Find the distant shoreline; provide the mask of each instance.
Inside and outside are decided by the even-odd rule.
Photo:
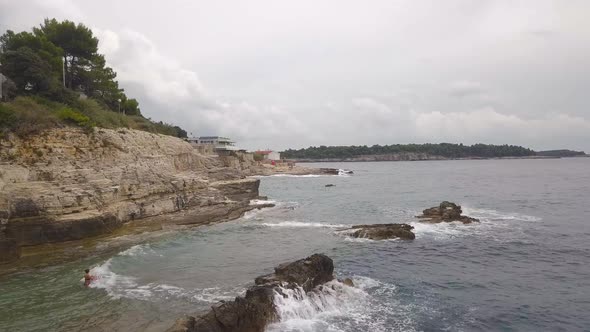
[[[333,162],[367,162],[410,161],[440,161],[463,160],[503,160],[526,159],[552,159],[575,158],[589,158],[590,155],[580,155],[578,156],[529,156],[507,157],[475,157],[453,158],[448,158],[437,156],[422,158],[401,158],[397,159],[393,158],[369,158],[369,156],[361,158],[347,158],[343,159],[337,158],[307,159],[288,159],[289,162],[300,163],[319,163],[324,162],[328,163]]]

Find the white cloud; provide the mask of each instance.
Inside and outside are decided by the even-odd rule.
[[[170,0],[166,3],[108,0],[97,2],[75,2],[71,0],[0,0],[0,29],[24,30],[40,23],[44,17],[69,18],[93,27],[100,40],[100,50],[106,54],[108,63],[117,71],[120,84],[129,95],[138,99],[144,114],[154,119],[174,123],[195,134],[218,134],[233,137],[246,147],[288,148],[313,145],[382,144],[432,141],[515,143],[540,149],[561,147],[590,150],[590,138],[587,91],[590,81],[590,24],[584,14],[590,9],[589,2],[524,1],[520,2],[448,0],[444,4],[437,2],[375,0],[365,4],[328,0],[319,4],[312,0],[284,4],[269,0],[256,0],[242,4],[227,0],[213,2]]]

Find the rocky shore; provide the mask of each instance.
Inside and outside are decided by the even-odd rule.
[[[75,128],[58,128],[25,138],[11,136],[0,141],[0,263],[9,263],[18,260],[23,249],[50,243],[79,240],[109,234],[125,226],[172,223],[179,225],[201,224],[238,217],[246,211],[257,208],[249,203],[258,197],[260,180],[247,176],[273,173],[246,156],[200,155],[189,143],[177,138],[129,129],[95,129],[91,134]],[[313,169],[299,167],[292,171],[304,174],[314,173]]]
[[[275,296],[285,296],[283,289],[296,289],[305,293],[317,291],[324,284],[334,279],[333,273],[334,267],[332,259],[322,254],[315,254],[304,259],[276,266],[274,273],[261,276],[255,279],[255,285],[250,287],[243,296],[238,296],[234,301],[222,301],[212,306],[210,310],[193,316],[188,316],[180,319],[166,332],[262,332],[268,324],[279,321],[279,317],[274,302]],[[346,285],[352,285],[352,281],[347,279]]]

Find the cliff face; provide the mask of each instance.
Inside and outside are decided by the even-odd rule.
[[[75,128],[62,128],[24,139],[13,137],[0,141],[0,262],[18,257],[19,246],[71,240],[108,233],[129,221],[189,209],[203,210],[204,216],[219,218],[224,214],[237,213],[248,205],[249,200],[258,196],[259,179],[244,179],[239,168],[228,166],[221,157],[201,155],[182,139],[139,131],[123,129],[118,130],[98,129],[89,134]]]

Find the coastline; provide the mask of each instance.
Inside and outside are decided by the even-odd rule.
[[[586,155],[582,156],[533,156],[511,157],[495,157],[491,158],[479,157],[453,158],[449,158],[438,156],[431,156],[423,158],[351,158],[346,158],[342,159],[336,158],[308,159],[290,159],[289,162],[300,163],[320,163],[324,162],[328,163],[341,162],[348,162],[352,163],[357,162],[378,162],[397,161],[401,162],[406,161],[441,161],[464,160],[506,160],[535,159],[542,159],[540,160],[553,159],[578,158],[590,158],[590,155]]]
[[[100,253],[117,237],[147,233],[178,227],[191,227],[235,219],[252,209],[266,207],[249,205],[251,200],[259,199],[259,179],[249,178],[254,175],[293,174],[297,175],[318,174],[319,170],[301,166],[267,167],[247,158],[199,154],[191,145],[181,139],[134,130],[120,130],[98,129],[89,134],[75,128],[60,128],[24,138],[12,136],[0,142],[0,230],[0,275],[58,263]]]

